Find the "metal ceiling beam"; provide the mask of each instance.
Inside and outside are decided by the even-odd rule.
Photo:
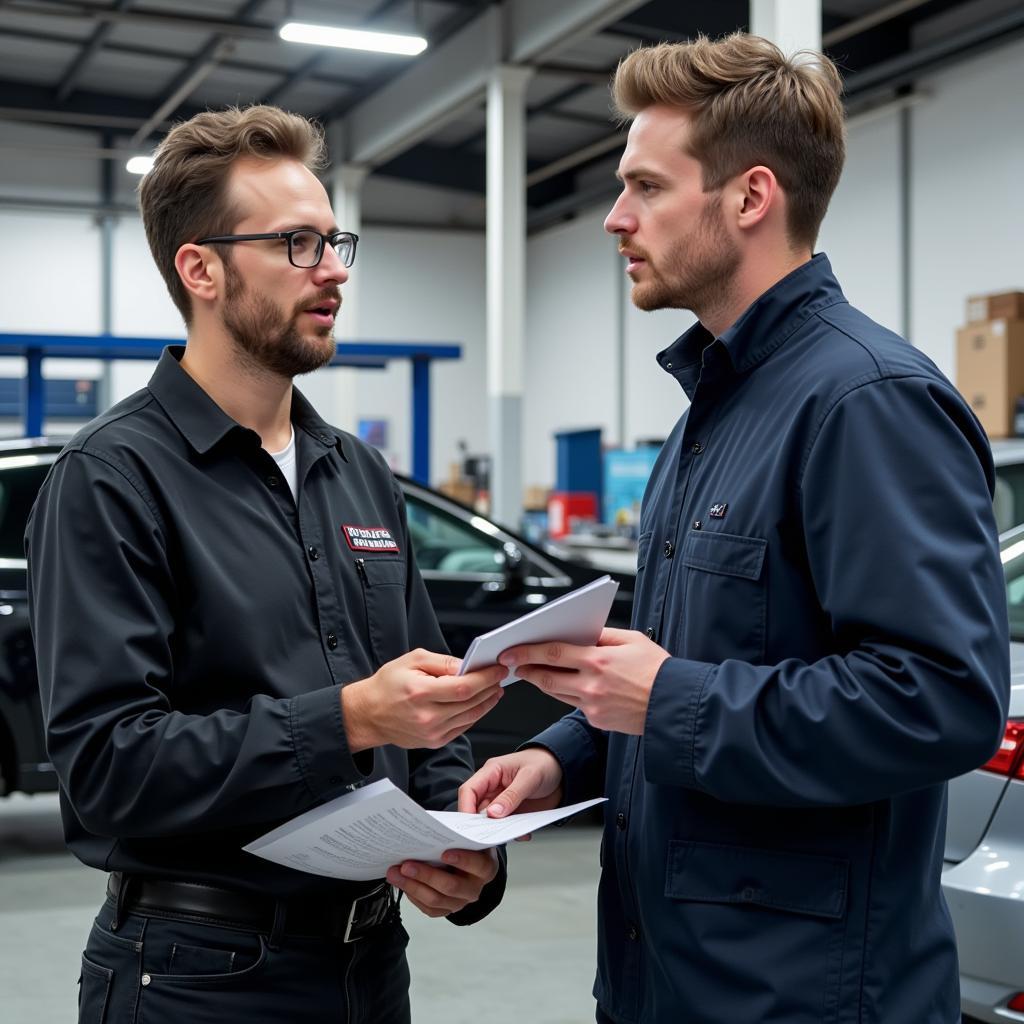
[[[228,34],[218,33],[211,37],[167,86],[167,95],[150,117],[137,131],[131,141],[131,145],[138,145],[146,140],[157,125],[175,112],[222,60],[234,52],[234,39]],[[263,4],[265,0],[248,0],[232,16],[245,23]]]
[[[104,49],[109,52],[177,61],[187,60],[191,54],[177,50],[150,45],[115,43],[108,40],[104,44]],[[78,48],[82,42],[80,37],[63,35],[53,32],[41,32],[15,28],[5,25],[0,32],[4,37],[49,43],[65,44]],[[236,59],[223,59],[220,64],[224,68],[254,73],[288,75],[291,69],[281,67],[273,67],[266,64]],[[331,72],[311,75],[312,80],[335,86],[350,88],[361,86],[364,80]]]
[[[113,28],[113,23],[107,22],[96,26],[90,38],[79,52],[57,86],[55,92],[57,102],[63,102],[73,92],[87,65],[100,49]],[[115,9],[124,10],[130,6],[133,0],[116,0]]]
[[[503,62],[526,62],[542,60],[548,53],[580,36],[594,31],[642,5],[645,0],[576,0],[571,4],[552,4],[547,0],[508,0],[503,6],[491,6],[416,65],[356,106],[345,119],[346,160],[375,167],[416,143],[447,121],[478,104],[494,67]]]

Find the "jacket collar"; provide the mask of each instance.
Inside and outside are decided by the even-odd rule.
[[[238,423],[219,407],[216,403],[180,365],[185,346],[168,346],[163,352],[147,386],[168,417],[197,454],[206,454],[229,435],[258,437],[254,432]],[[304,396],[293,387],[290,413],[293,424],[307,433],[319,444],[325,447],[335,447],[347,462],[342,434],[323,420]]]
[[[699,322],[656,356],[660,366],[676,378],[690,398],[696,388],[708,349],[714,346],[724,350],[738,375],[754,368],[780,347],[812,316],[824,308],[846,301],[826,256],[819,253],[786,276],[755,300],[729,328],[716,338]]]

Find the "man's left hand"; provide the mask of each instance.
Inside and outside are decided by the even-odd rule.
[[[668,652],[638,631],[605,628],[602,632],[596,647],[586,647],[554,642],[514,647],[501,654],[499,661],[511,669],[516,676],[533,684],[546,693],[582,711],[591,725],[599,729],[635,735],[642,735],[653,682],[662,663],[669,658]]]
[[[429,917],[442,917],[458,911],[478,899],[484,886],[496,877],[498,869],[497,858],[488,850],[479,851],[451,850],[444,853],[442,859],[447,867],[438,867],[417,861],[406,861],[389,869],[387,873],[387,881],[403,891],[410,902]]]

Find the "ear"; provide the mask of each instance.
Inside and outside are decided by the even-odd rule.
[[[737,179],[740,191],[740,199],[737,217],[737,225],[742,229],[748,230],[763,222],[770,212],[781,204],[782,194],[774,173],[767,167],[759,165],[750,169]]]
[[[223,266],[219,258],[210,248],[187,243],[180,247],[175,256],[175,268],[186,290],[197,300],[211,302],[223,293]]]

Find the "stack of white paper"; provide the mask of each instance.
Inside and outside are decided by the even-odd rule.
[[[482,850],[503,844],[603,801],[596,799],[552,810],[509,815],[495,820],[485,815],[425,810],[386,778],[342,796],[297,817],[245,846],[245,850],[270,861],[317,875],[352,880],[370,880],[384,877],[389,867],[410,859],[439,864],[442,853],[450,849]]]

